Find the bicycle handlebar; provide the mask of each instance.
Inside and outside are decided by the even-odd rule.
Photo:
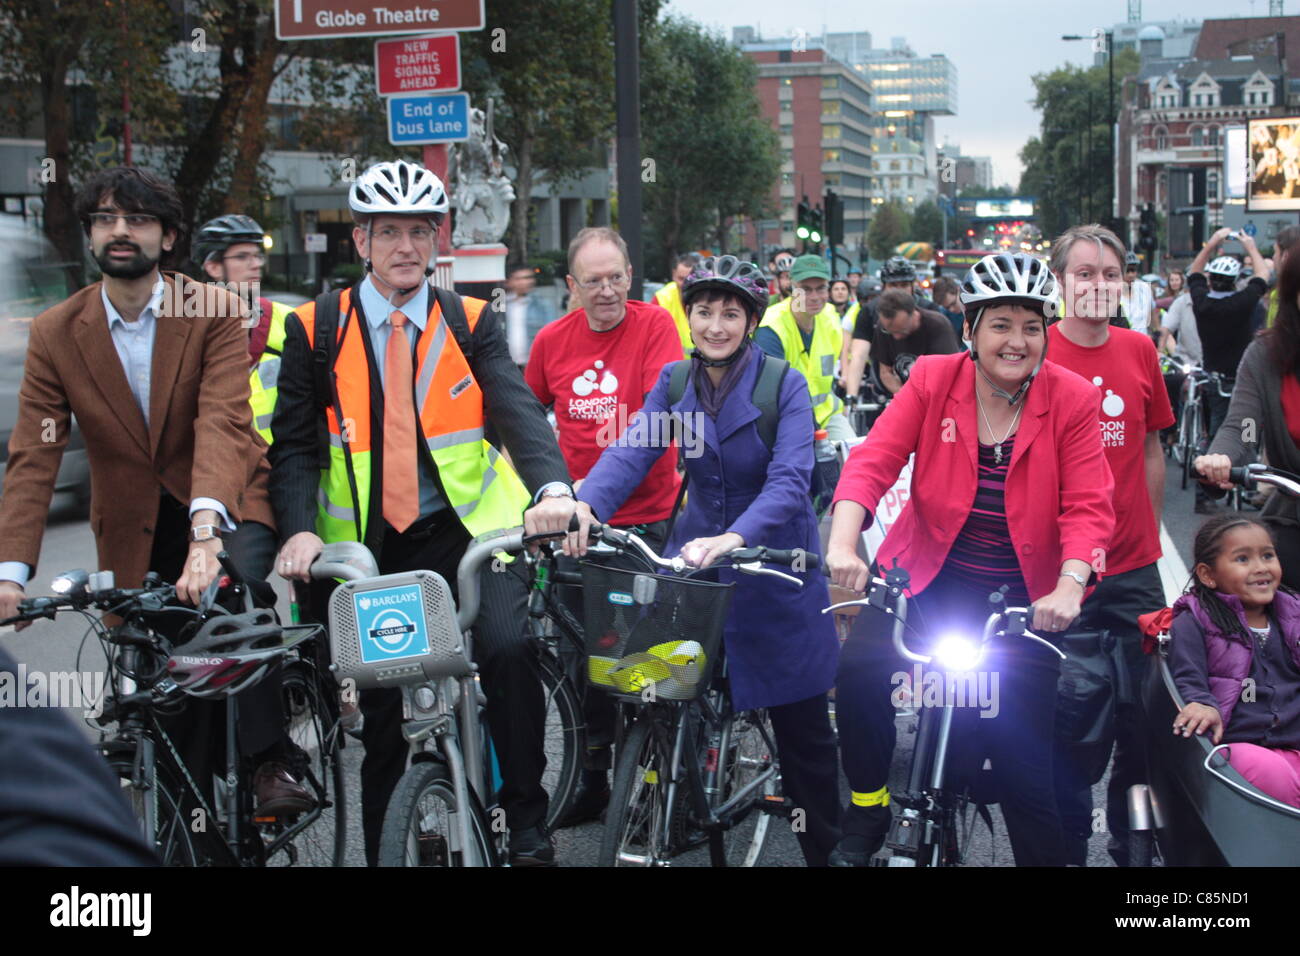
[[[1248,490],[1254,489],[1260,483],[1275,486],[1291,496],[1300,497],[1300,477],[1287,472],[1272,468],[1260,463],[1254,463],[1241,467],[1229,468],[1229,481]]]

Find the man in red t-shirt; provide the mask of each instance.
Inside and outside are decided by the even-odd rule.
[[[534,339],[524,376],[542,404],[553,406],[561,451],[577,488],[607,446],[616,442],[655,384],[664,365],[682,359],[682,343],[671,314],[658,305],[628,299],[631,271],[624,240],[609,228],[585,228],[576,235],[569,246],[567,283],[576,309],[544,327]],[[673,446],[666,442],[663,454],[609,524],[634,531],[652,548],[661,552],[680,483]],[[595,818],[608,802],[608,772],[615,713],[612,699],[598,691],[584,695],[589,747],[574,811],[559,824],[564,827]],[[582,615],[580,595],[567,594],[577,616]]]
[[[1162,510],[1165,464],[1158,433],[1175,422],[1152,340],[1143,332],[1108,325],[1122,280],[1125,247],[1112,232],[1096,225],[1071,228],[1053,244],[1051,267],[1065,293],[1063,318],[1049,329],[1048,359],[1093,382],[1102,394],[1099,422],[1105,453],[1114,477],[1115,530],[1108,549],[1093,562],[1102,580],[1084,603],[1075,631],[1108,630],[1120,643],[1134,693],[1134,703],[1120,707],[1116,719],[1115,760],[1109,780],[1106,823],[1111,837],[1110,853],[1119,865],[1127,865],[1127,789],[1145,780],[1145,758],[1141,743],[1141,717],[1137,695],[1145,669],[1137,617],[1165,606],[1157,563],[1161,555],[1159,519]],[[1088,837],[1093,830],[1090,781],[1080,762],[1064,749],[1058,751],[1055,773],[1059,807],[1072,863],[1085,864]]]

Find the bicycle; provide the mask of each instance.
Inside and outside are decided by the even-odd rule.
[[[248,678],[237,669],[227,678],[214,678],[211,687],[187,689],[171,677],[195,665],[183,641],[173,641],[172,634],[186,638],[201,635],[204,623],[243,622],[214,601],[222,591],[253,612],[252,592],[225,551],[217,555],[226,575],[215,580],[196,609],[178,603],[174,587],[150,571],[138,589],[115,588],[113,572],[70,571],[54,577],[54,596],[24,599],[17,615],[0,622],[0,626],[48,618],[70,611],[86,616],[104,648],[108,665],[105,700],[95,721],[102,729],[116,723],[116,733],[101,730],[99,748],[118,777],[146,836],[164,865],[258,866],[284,864],[342,865],[346,844],[346,810],[337,716],[330,711],[326,680],[307,651],[323,630],[317,625],[279,625],[271,611],[263,612],[265,640],[258,642],[257,653],[266,652],[266,668]],[[256,817],[250,800],[252,775],[237,748],[238,694],[262,679],[272,659],[279,663],[287,733],[296,746],[302,781],[315,799],[310,811],[283,816]],[[190,696],[225,700],[225,763],[211,802],[158,719],[181,712]],[[121,623],[108,629],[90,613],[95,609],[121,618]],[[197,665],[219,663],[209,657]]]
[[[1179,424],[1179,434],[1175,449],[1175,456],[1180,460],[1181,476],[1180,488],[1185,490],[1192,475],[1192,463],[1198,454],[1202,454],[1213,436],[1208,434],[1208,389],[1213,386],[1221,398],[1230,398],[1233,390],[1233,379],[1218,372],[1207,372],[1197,366],[1188,370],[1184,390],[1183,417]]]
[[[411,747],[411,765],[398,783],[385,812],[378,859],[382,866],[495,866],[504,859],[504,815],[494,802],[499,784],[491,741],[483,727],[485,702],[472,659],[471,627],[480,607],[478,572],[487,561],[520,552],[533,541],[518,528],[480,536],[467,548],[457,570],[459,608],[452,599],[449,584],[439,575],[427,570],[380,576],[370,551],[353,541],[327,545],[311,568],[312,577],[343,579],[329,600],[330,638],[335,674],[348,690],[397,685],[402,690],[403,732]],[[541,606],[528,625],[539,646],[538,668],[546,692],[548,740],[560,739],[557,766],[543,779],[550,800],[546,822],[548,829],[571,802],[585,740],[579,699],[542,629],[553,576],[548,560],[540,557],[531,560]]]
[[[707,843],[712,866],[756,866],[765,846],[771,815],[790,816],[790,807],[780,792],[780,774],[774,737],[766,710],[732,711],[722,650],[722,632],[728,611],[731,585],[690,579],[705,569],[690,568],[681,557],[664,560],[634,534],[594,525],[590,534],[614,553],[636,553],[648,570],[640,573],[601,566],[599,547],[592,549],[583,565],[589,681],[614,695],[624,706],[625,730],[619,742],[598,865],[668,866],[674,858]],[[729,566],[744,573],[776,576],[803,585],[799,578],[761,566],[763,562],[817,567],[818,555],[755,547],[734,550],[711,568]]]
[[[872,861],[873,866],[918,867],[960,866],[964,856],[963,837],[970,799],[969,788],[951,782],[950,748],[955,706],[944,694],[945,704],[921,707],[906,790],[891,794],[891,802],[902,810],[894,816],[882,850]],[[916,664],[936,666],[947,674],[972,672],[983,658],[989,640],[996,636],[1025,637],[1045,646],[1064,660],[1064,652],[1027,629],[1035,608],[1007,607],[1004,587],[989,595],[990,612],[978,643],[965,635],[947,635],[939,641],[930,655],[915,653],[906,645],[908,572],[896,565],[881,578],[870,578],[866,597],[829,606],[823,613],[854,606],[874,608],[894,617],[892,643],[898,655]]]

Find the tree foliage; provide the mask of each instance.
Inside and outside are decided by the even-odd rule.
[[[643,204],[646,230],[647,272],[668,275],[674,256],[691,249],[714,246],[724,252],[729,223],[738,217],[761,218],[770,213],[771,195],[779,175],[780,163],[777,135],[763,115],[756,95],[757,69],[751,60],[720,36],[682,18],[668,17],[651,27],[641,65]]]
[[[912,220],[909,239],[930,243],[939,249],[943,234],[943,214],[935,202],[927,201],[916,206],[912,214]]]
[[[868,251],[873,259],[885,259],[893,255],[895,247],[900,243],[912,238],[912,218],[904,206],[895,200],[890,200],[879,207],[871,221],[867,237]]]
[[[1108,69],[1105,65],[1084,68],[1068,65],[1033,77],[1036,93],[1034,105],[1042,114],[1040,134],[1030,138],[1019,154],[1024,168],[1019,193],[1038,197],[1038,219],[1045,235],[1054,236],[1077,222],[1109,220],[1110,169],[1108,165],[1110,126],[1107,120],[1108,97]],[[1117,54],[1114,63],[1116,108],[1117,112],[1122,77],[1136,72],[1140,63],[1136,51],[1126,50]]]

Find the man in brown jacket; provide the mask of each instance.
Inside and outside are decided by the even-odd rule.
[[[36,566],[55,479],[75,414],[85,441],[91,472],[91,526],[96,538],[99,568],[113,571],[118,587],[138,587],[149,569],[176,583],[179,598],[193,605],[220,570],[217,554],[228,549],[250,581],[266,579],[277,543],[269,497],[266,445],[251,428],[244,307],[234,294],[158,269],[159,262],[177,247],[183,210],[174,188],[137,169],[122,167],[98,172],[78,194],[77,210],[104,278],[34,319],[0,504],[0,618],[12,615]],[[255,778],[259,814],[298,812],[310,806],[307,792],[288,774],[279,681],[269,678],[240,696],[240,748],[259,765]],[[207,787],[224,725],[222,704],[194,700],[167,728],[200,783]]]

